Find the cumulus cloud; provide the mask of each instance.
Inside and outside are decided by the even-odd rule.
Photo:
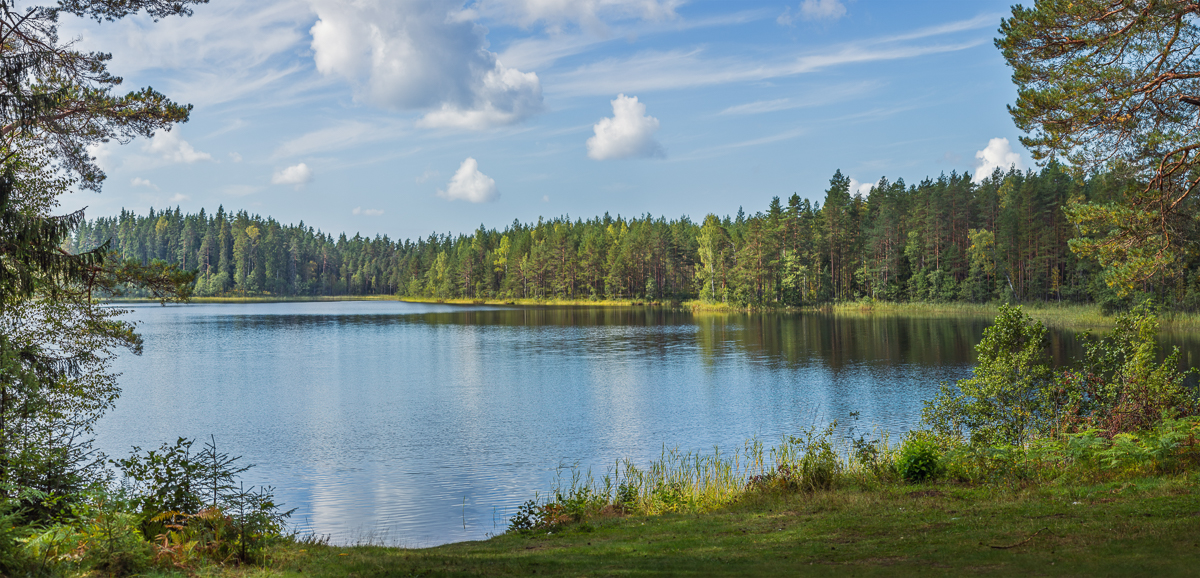
[[[191,144],[181,138],[176,131],[159,131],[142,147],[145,151],[159,156],[165,160],[177,163],[192,163],[203,160],[212,160],[212,156],[208,153],[195,150]]]
[[[177,193],[171,197],[170,197],[169,201],[173,203],[178,203],[190,199],[189,196],[181,193]]]
[[[500,197],[495,180],[479,171],[477,160],[468,156],[463,162],[451,179],[446,190],[437,190],[437,196],[449,200],[463,200],[475,203],[479,203],[495,201]]]
[[[380,216],[384,214],[384,211],[379,209],[362,209],[362,207],[357,207],[351,212],[355,215],[370,216]]]
[[[1011,143],[1005,138],[992,138],[984,149],[976,152],[976,170],[973,181],[977,183],[991,176],[994,170],[998,168],[1002,171],[1008,171],[1012,166],[1020,170],[1024,168],[1020,154],[1012,149]]]
[[[304,162],[299,164],[287,167],[274,173],[271,180],[272,184],[283,185],[295,185],[297,189],[312,181],[312,171]]]
[[[229,152],[228,155],[231,161],[235,163],[239,163],[242,162],[243,158],[239,153],[235,152]]]
[[[849,191],[851,195],[860,194],[864,197],[868,197],[875,186],[875,184],[870,182],[863,183],[852,177],[850,178]]]
[[[136,177],[131,180],[131,185],[135,187],[143,187],[150,188],[154,190],[160,190],[158,186],[155,185],[151,182],[149,180],[138,177]]]
[[[847,10],[844,4],[839,0],[803,0],[800,6],[800,17],[806,20],[836,20],[842,17],[846,14]]]
[[[542,109],[542,89],[537,75],[506,67],[487,48],[486,29],[475,22],[476,12],[462,9],[460,0],[359,0],[352,3],[333,0],[312,0],[319,19],[311,29],[315,65],[324,76],[340,76],[351,83],[359,99],[381,107],[396,110],[427,110],[420,126],[482,129],[515,123]]]
[[[593,128],[595,135],[587,140],[588,157],[597,160],[603,160],[642,157],[660,157],[665,156],[664,148],[654,139],[654,133],[659,129],[660,123],[657,119],[646,114],[646,105],[638,101],[638,97],[628,97],[620,93],[612,102],[613,117],[601,119]]]

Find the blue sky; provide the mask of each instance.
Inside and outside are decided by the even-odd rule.
[[[1031,163],[1004,106],[1016,98],[1009,71],[992,42],[1009,2],[817,0],[783,2],[679,0],[222,0],[196,8],[194,17],[153,22],[139,18],[101,25],[64,19],[63,38],[78,38],[78,48],[112,52],[111,71],[125,78],[127,89],[150,86],[194,107],[190,122],[154,139],[102,145],[92,151],[109,176],[102,194],[74,193],[63,198],[63,210],[87,206],[90,217],[176,206],[188,212],[225,206],[331,231],[409,238],[566,214],[582,218],[602,214],[688,216],[762,211],[773,196],[821,199],[836,168],[868,185],[883,176],[915,182],[927,176]]]

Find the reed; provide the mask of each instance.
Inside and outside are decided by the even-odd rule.
[[[899,448],[892,446],[885,432],[871,442],[861,436],[855,439],[837,429],[837,421],[824,428],[811,427],[799,436],[785,436],[776,445],[768,446],[755,437],[730,453],[716,447],[710,452],[696,452],[664,447],[659,457],[642,467],[627,458],[619,460],[598,480],[590,470],[561,469],[538,520],[524,520],[534,526],[552,524],[589,518],[607,509],[647,515],[681,512],[699,513],[712,511],[738,501],[749,493],[767,490],[820,490],[846,484],[870,486],[881,480],[895,477],[891,467]]]

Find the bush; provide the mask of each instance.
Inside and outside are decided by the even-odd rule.
[[[815,427],[811,428],[801,437],[790,437],[788,441],[801,452],[798,461],[794,464],[780,464],[777,469],[781,475],[789,480],[790,484],[803,491],[811,492],[832,489],[842,471],[842,463],[832,445],[832,438],[837,425],[836,421],[820,432]]]
[[[897,463],[897,469],[902,478],[910,482],[919,482],[936,478],[941,470],[942,455],[936,443],[926,437],[920,436],[911,436],[902,445]]]
[[[1075,432],[1097,429],[1109,438],[1125,433],[1134,433],[1154,429],[1165,418],[1195,415],[1198,411],[1196,395],[1186,387],[1184,381],[1189,372],[1179,372],[1179,352],[1177,348],[1158,363],[1159,346],[1157,340],[1159,322],[1147,305],[1116,317],[1114,330],[1102,338],[1084,337],[1086,354],[1079,371],[1063,371],[1059,377],[1064,429]]]
[[[953,385],[943,382],[941,390],[934,399],[926,403],[922,414],[923,420],[937,435],[952,438],[968,435],[972,444],[1019,444],[1048,429],[1055,420],[1054,403],[1048,397],[1054,383],[1046,349],[1045,326],[1023,313],[1020,306],[1001,305],[994,324],[986,329],[982,340],[976,347],[978,362],[971,377]]]
[[[1020,446],[1039,439],[1054,438],[1067,433],[1097,429],[1107,438],[1153,429],[1163,417],[1184,417],[1200,413],[1196,395],[1183,384],[1188,372],[1178,372],[1178,350],[1158,363],[1157,318],[1146,306],[1117,316],[1113,332],[1101,338],[1084,337],[1086,356],[1071,363],[1079,367],[1055,371],[1051,369],[1045,342],[1046,327],[1024,314],[1020,307],[1002,306],[994,324],[985,330],[983,339],[976,348],[979,359],[972,376],[953,385],[945,383],[936,397],[927,403],[922,413],[923,422],[935,433],[948,441],[967,437],[972,445],[983,447]]]

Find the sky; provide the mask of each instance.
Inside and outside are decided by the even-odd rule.
[[[688,0],[213,0],[189,18],[133,18],[102,24],[63,16],[59,35],[82,50],[110,52],[110,71],[126,80],[121,91],[150,86],[193,108],[190,121],[149,139],[103,144],[90,150],[108,176],[101,193],[77,192],[61,198],[63,211],[86,207],[89,218],[179,206],[184,212],[240,210],[330,232],[412,238],[438,233],[459,233],[556,216],[645,215],[693,218],[764,210],[773,196],[822,200],[834,171],[841,170],[864,195],[881,177],[913,183],[953,171],[983,176],[996,167],[1032,166],[1005,106],[1016,99],[1010,71],[992,42],[1010,0],[896,2],[891,0],[714,1]]]

